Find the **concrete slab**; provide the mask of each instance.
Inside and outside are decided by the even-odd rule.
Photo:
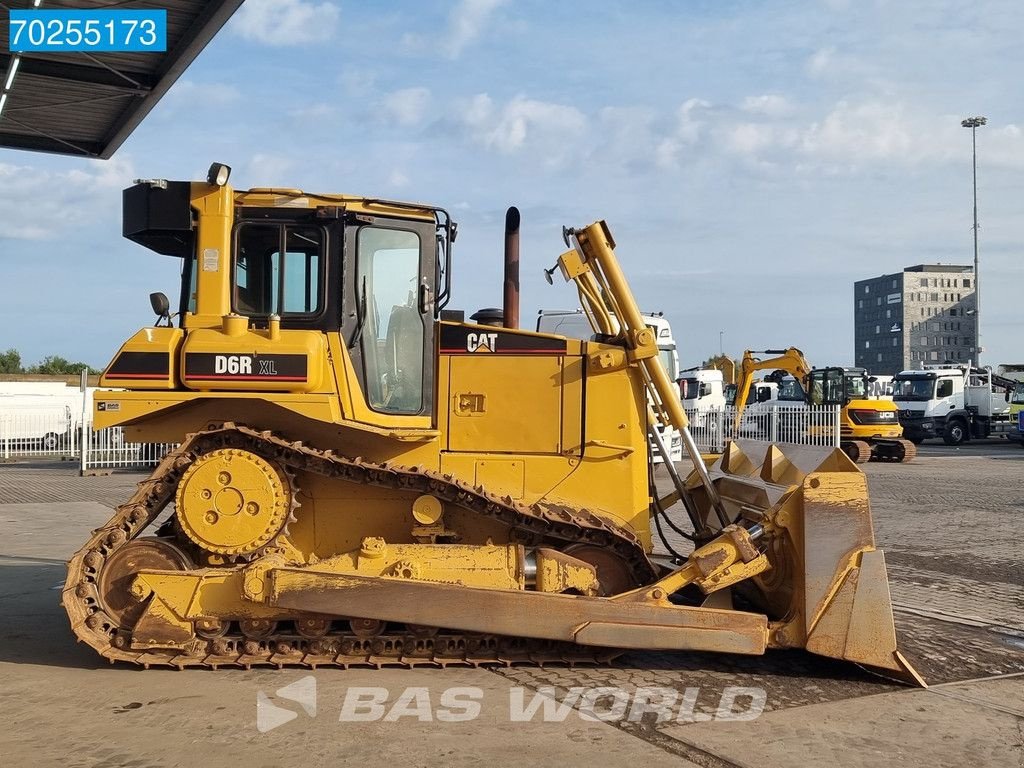
[[[931,692],[980,704],[995,709],[1016,714],[1022,718],[1021,726],[1024,730],[1024,675],[1019,674],[992,680],[947,684],[931,688]]]
[[[763,768],[789,768],[794,765],[834,765],[846,768],[875,768],[880,765],[933,766],[969,763],[979,766],[1018,766],[1024,764],[1021,718],[962,698],[953,698],[928,690],[902,691],[768,713],[751,722],[712,722],[668,727],[662,733],[740,766]],[[978,698],[997,694],[986,689],[992,682],[971,683],[971,690],[983,691]]]
[[[0,698],[5,727],[0,734],[0,752],[11,765],[60,766],[67,768],[129,765],[134,767],[211,765],[252,767],[295,764],[313,768],[342,765],[379,766],[474,766],[487,763],[504,766],[642,764],[649,767],[694,765],[602,722],[584,722],[572,711],[564,723],[510,722],[508,715],[510,686],[500,676],[478,669],[416,670],[321,670],[139,671],[114,667],[94,669],[0,663],[0,674],[6,682]],[[387,689],[384,718],[409,688],[420,688],[430,707],[393,721],[339,722],[347,690],[354,685]],[[480,692],[480,716],[468,722],[442,722],[444,691],[456,686]],[[257,728],[257,695],[262,691],[274,704],[298,713],[295,718],[263,734]],[[307,682],[310,677],[316,680],[316,716],[311,718],[300,705],[274,695],[284,685]]]
[[[3,554],[8,556],[58,559],[66,561],[83,543],[91,530],[102,525],[112,517],[112,511],[109,507],[94,501],[81,502],[0,504],[0,528],[4,533],[0,548]],[[62,530],[81,534],[81,539],[73,539],[68,534],[54,535]]]
[[[257,767],[296,764],[309,768],[354,764],[362,766],[428,765],[469,766],[488,762],[505,766],[616,764],[638,761],[649,767],[694,765],[611,725],[582,719],[576,710],[569,710],[562,722],[513,722],[510,716],[510,697],[518,684],[484,669],[344,670],[149,670],[105,664],[88,648],[75,643],[59,600],[65,574],[64,559],[84,541],[88,531],[109,519],[110,508],[91,502],[0,505],[0,617],[0,722],[0,752],[4,764],[85,768],[215,765]],[[382,718],[367,722],[339,722],[347,691],[352,687],[384,688]],[[445,705],[442,695],[455,686],[470,689],[469,696],[479,695],[480,716],[463,722],[446,722],[443,711],[462,711]],[[262,691],[274,704],[298,712],[296,718],[262,734],[257,727],[257,696]],[[311,678],[317,682],[316,717],[309,717],[300,705],[274,695],[279,688]],[[390,722],[383,720],[407,690],[414,688],[408,714]],[[526,702],[535,692],[523,689]]]
[[[867,466],[879,540],[887,548],[894,593],[905,601],[895,615],[902,646],[932,683],[947,683],[927,691],[900,690],[852,665],[794,651],[750,657],[687,653],[632,653],[610,668],[511,668],[499,675],[483,670],[322,670],[311,674],[318,687],[316,718],[276,694],[282,687],[308,679],[303,670],[150,671],[110,666],[73,640],[58,602],[66,558],[110,515],[110,508],[128,498],[142,474],[83,479],[64,465],[0,467],[0,681],[0,762],[13,764],[77,766],[269,765],[466,765],[498,760],[503,765],[640,763],[708,767],[834,764],[838,766],[885,765],[1024,765],[1021,743],[1024,676],[978,682],[971,679],[1024,670],[1019,634],[1022,594],[1014,513],[1024,502],[1020,485],[1006,482],[1005,466],[990,459],[963,457],[958,460]],[[765,714],[753,722],[593,723],[570,709],[562,722],[511,722],[509,694],[521,686],[528,701],[537,687],[612,686],[631,692],[640,686],[666,686],[680,692],[699,687],[698,711],[711,711],[725,686],[763,687],[767,697]],[[431,720],[408,716],[393,722],[339,722],[343,700],[352,686],[383,686],[387,712],[409,688],[425,688]],[[481,715],[468,723],[441,721],[441,694],[453,685],[480,689]],[[264,734],[256,726],[256,702],[259,691],[297,717]],[[962,497],[942,489],[975,488],[967,508]]]

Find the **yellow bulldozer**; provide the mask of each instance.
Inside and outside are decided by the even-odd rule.
[[[869,376],[865,369],[839,366],[812,368],[801,351],[795,347],[766,350],[762,353],[746,350],[742,359],[735,400],[736,406],[735,427],[739,427],[755,375],[759,371],[772,371],[769,375],[777,379],[787,374],[795,379],[807,405],[816,406],[839,406],[840,448],[857,464],[872,460],[908,463],[916,457],[916,445],[903,437],[903,429],[898,418],[898,407],[890,400],[868,399]],[[757,354],[773,355],[767,358],[758,358]]]
[[[563,232],[567,248],[556,267],[575,284],[596,332],[590,341],[518,329],[518,224],[506,233],[506,300],[499,326],[492,311],[473,323],[449,308],[456,227],[443,208],[282,188],[231,189],[227,166],[214,163],[205,182],[144,181],[124,191],[124,236],[182,261],[178,312],[162,293],[150,297],[159,319],[126,341],[105,370],[95,401],[95,426],[121,425],[131,440],[181,442],[71,560],[62,598],[76,636],[109,660],[150,666],[421,665],[602,662],[628,649],[686,649],[762,655],[768,648],[797,648],[861,664],[915,684],[923,682],[897,649],[884,557],[874,542],[864,477],[841,451],[735,442],[709,467],[700,459],[675,388],[659,362],[657,341],[640,316],[604,221]],[[661,422],[681,430],[693,467],[685,477],[669,462],[674,491],[657,495],[648,447]],[[674,560],[653,554],[652,521],[668,520],[694,542],[690,555]]]

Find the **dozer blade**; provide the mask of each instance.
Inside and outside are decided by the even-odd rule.
[[[771,647],[804,647],[813,653],[866,665],[910,684],[924,686],[924,680],[899,652],[883,551],[876,548],[865,475],[840,449],[790,445],[771,445],[754,441],[732,442],[709,472],[731,520],[742,518],[760,522],[765,528],[766,553],[772,564],[771,570],[737,586],[745,598],[765,612],[772,622]],[[716,520],[699,487],[693,489],[709,525]]]

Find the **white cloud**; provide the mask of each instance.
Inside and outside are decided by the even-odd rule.
[[[819,76],[827,72],[834,60],[836,51],[834,47],[826,47],[817,50],[808,60],[806,64],[806,68],[809,74],[813,76]]]
[[[106,161],[89,161],[82,167],[60,172],[42,170],[36,167],[11,164],[0,162],[0,210],[4,211],[5,222],[0,238],[20,240],[52,240],[65,237],[71,228],[98,219],[102,210],[105,215],[118,209],[120,199],[117,190],[130,186],[136,175],[131,161],[122,156]]]
[[[325,41],[332,38],[340,18],[340,10],[335,4],[326,0],[247,0],[234,16],[232,22],[234,30],[245,39],[272,46],[284,46]]]
[[[405,173],[398,169],[393,169],[388,179],[389,186],[396,188],[402,188],[408,186],[410,180]]]
[[[774,126],[760,123],[739,123],[725,131],[725,142],[727,147],[737,153],[747,155],[756,154],[767,148],[780,143],[779,132]]]
[[[374,90],[376,82],[376,74],[370,71],[354,68],[346,68],[339,76],[338,80],[348,95],[355,96],[363,96],[370,93]]]
[[[508,0],[461,0],[452,10],[449,17],[449,28],[445,38],[444,47],[447,55],[451,58],[457,58],[467,46],[479,37],[496,9]]]
[[[337,106],[323,102],[315,102],[300,108],[295,109],[290,112],[291,116],[300,121],[319,121],[334,116],[338,111]]]
[[[486,94],[477,94],[463,111],[463,121],[476,141],[486,147],[508,155],[529,146],[539,150],[545,154],[547,162],[556,161],[565,155],[566,147],[583,136],[587,127],[587,117],[576,107],[516,96],[500,108],[496,108],[491,98]]]
[[[682,159],[683,152],[686,148],[694,146],[701,139],[704,123],[701,116],[712,108],[710,103],[702,99],[692,98],[684,102],[677,110],[675,127],[671,134],[664,138],[658,145],[655,151],[656,164],[663,169],[673,169],[678,167]]]
[[[781,117],[791,113],[792,107],[788,100],[783,96],[775,94],[762,94],[764,95],[746,97],[741,106],[742,111],[769,117]]]
[[[386,116],[403,126],[412,126],[420,123],[430,102],[431,91],[424,87],[412,87],[399,90],[386,95],[382,100],[382,106]]]
[[[289,187],[295,186],[294,181],[289,182],[290,172],[294,165],[292,161],[283,156],[266,153],[256,153],[247,163],[245,167],[245,186],[268,187],[276,186]]]
[[[934,148],[928,138],[912,129],[901,105],[869,101],[854,104],[841,100],[821,121],[811,124],[804,132],[801,143],[801,151],[810,155],[856,163],[861,160],[878,159],[909,158],[932,152]]]
[[[190,107],[199,106],[222,106],[234,103],[241,99],[241,94],[235,86],[219,83],[201,83],[190,80],[179,80],[167,94],[166,100],[176,104],[184,104]]]
[[[709,136],[724,153],[779,163],[788,161],[800,171],[855,172],[871,164],[930,165],[961,161],[969,147],[957,116],[937,113],[900,99],[867,98],[858,100],[839,100],[819,118],[803,125],[783,118],[760,121],[719,121]],[[984,153],[980,153],[980,161],[1011,168],[1024,168],[1024,134],[1015,123],[984,129]],[[663,141],[674,150],[669,154],[675,162],[687,136],[696,140],[700,135],[700,122],[693,119],[691,112],[683,110],[677,132]]]

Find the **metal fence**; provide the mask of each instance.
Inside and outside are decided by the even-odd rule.
[[[176,444],[164,443],[142,443],[126,442],[123,428],[115,427],[93,431],[91,423],[64,406],[58,408],[6,409],[0,408],[0,460],[27,459],[57,459],[78,462],[82,471],[113,468],[144,468],[156,465],[165,454],[174,448]]]
[[[738,424],[736,418],[736,411],[734,407],[712,410],[687,409],[691,432],[699,448],[707,452],[721,452],[728,441],[743,438],[778,443],[790,443],[831,447],[840,447],[840,406],[810,406],[788,407],[771,406],[767,407],[748,407]]]
[[[83,431],[91,436],[91,440],[81,440],[84,449],[80,456],[80,465],[83,472],[96,469],[127,468],[154,468],[166,454],[178,445],[174,443],[144,443],[126,442],[122,427],[114,427],[93,431],[90,424],[85,424]]]

